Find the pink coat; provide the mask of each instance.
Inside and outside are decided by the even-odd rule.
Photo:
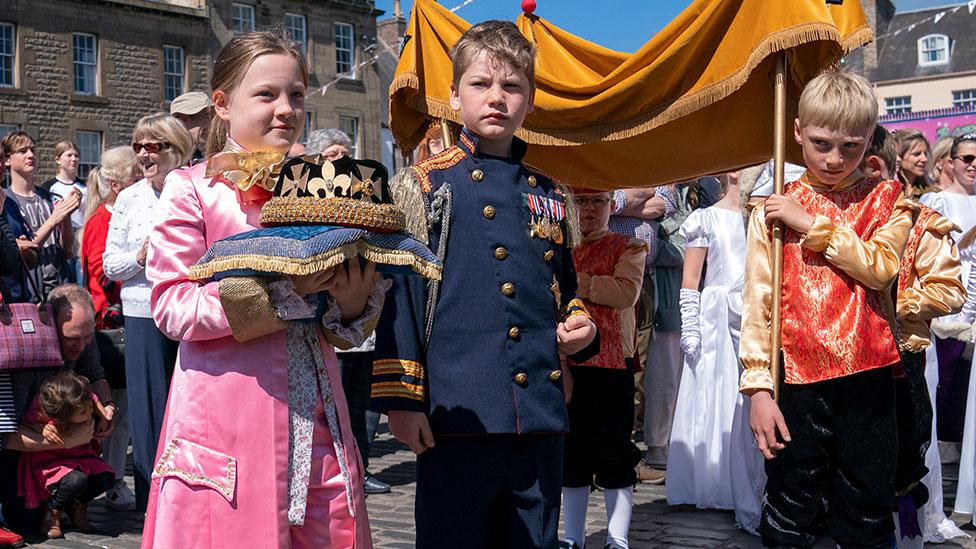
[[[248,202],[230,183],[205,177],[206,163],[170,173],[159,204],[159,223],[151,233],[146,275],[152,284],[152,312],[161,331],[180,343],[150,495],[143,536],[143,547],[172,548],[276,547],[371,548],[370,534],[361,485],[362,469],[351,430],[334,351],[320,334],[321,348],[334,391],[349,472],[353,477],[351,499],[347,495],[327,425],[320,419],[314,425],[312,468],[305,523],[302,527],[289,526],[287,493],[289,436],[288,375],[285,331],[237,343],[220,302],[217,282],[203,283],[187,279],[188,270],[216,240],[259,227],[260,203]]]

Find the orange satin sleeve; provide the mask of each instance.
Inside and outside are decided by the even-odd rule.
[[[869,240],[863,240],[848,227],[834,225],[833,220],[819,214],[801,244],[810,250],[822,252],[827,261],[870,289],[885,290],[898,275],[903,251],[913,224],[912,211],[903,195],[896,201],[891,217]]]
[[[749,219],[747,238],[747,254],[745,268],[739,358],[743,365],[744,369],[740,377],[740,391],[749,395],[759,390],[773,390],[774,383],[770,371],[771,336],[770,331],[772,287],[772,272],[770,232],[765,224],[764,203],[757,203]]]

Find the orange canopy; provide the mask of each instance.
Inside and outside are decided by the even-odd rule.
[[[538,48],[535,109],[518,135],[532,145],[526,161],[571,186],[606,189],[665,184],[764,162],[772,156],[773,130],[773,76],[777,52],[788,51],[787,95],[793,108],[805,82],[846,53],[870,41],[874,37],[856,0],[829,6],[822,0],[783,1],[755,0],[697,0],[634,54],[615,52],[568,33],[535,16],[519,16],[517,26]],[[448,50],[470,25],[432,0],[416,0],[407,31],[408,35],[391,89],[391,128],[403,150],[412,150],[420,141],[431,119],[444,118],[461,123],[448,103],[452,71]]]

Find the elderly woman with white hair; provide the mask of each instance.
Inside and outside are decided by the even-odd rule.
[[[328,161],[333,161],[344,156],[351,156],[353,143],[349,136],[344,132],[335,128],[331,128],[314,131],[310,133],[305,145],[305,154],[309,155],[322,154]]]
[[[168,174],[188,161],[194,149],[191,136],[179,120],[166,112],[145,116],[138,121],[132,135],[132,148],[145,177],[119,193],[114,206],[103,261],[104,272],[108,278],[122,282],[121,296],[126,337],[125,368],[131,430],[137,509],[145,510],[148,499],[149,483],[163,420],[170,381],[172,377],[178,346],[160,331],[153,320],[150,305],[151,286],[145,274],[149,234],[155,223],[158,202]]]

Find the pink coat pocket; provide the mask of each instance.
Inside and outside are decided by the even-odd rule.
[[[229,502],[233,501],[236,484],[237,462],[235,458],[184,439],[175,438],[170,441],[153,471],[153,477],[166,478],[178,478],[189,485],[210,488],[218,492]]]

